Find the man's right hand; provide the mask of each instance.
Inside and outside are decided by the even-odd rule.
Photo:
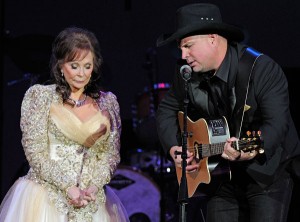
[[[182,155],[181,157],[182,147],[180,146],[172,146],[169,152],[171,156],[172,157],[176,167],[182,167]],[[187,157],[186,161],[187,161],[186,171],[188,172],[192,172],[199,168],[199,164],[195,161],[194,156],[195,155],[191,152],[187,150]],[[177,156],[176,154],[177,152]]]

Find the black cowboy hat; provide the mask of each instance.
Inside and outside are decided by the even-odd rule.
[[[237,41],[238,42],[244,40],[244,35],[242,31],[238,28],[232,25],[227,24],[222,22],[221,14],[219,9],[216,5],[204,3],[197,3],[184,6],[178,9],[176,13],[177,21],[177,30],[172,34],[164,34],[159,37],[157,41],[157,47],[164,45],[173,41],[181,39],[188,36],[202,34],[219,34],[228,39],[229,40]]]

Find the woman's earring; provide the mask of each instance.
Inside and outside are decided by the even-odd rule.
[[[63,78],[64,75],[63,70],[61,70],[61,75]]]

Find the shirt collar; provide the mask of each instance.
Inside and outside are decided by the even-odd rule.
[[[223,61],[222,62],[220,66],[215,75],[217,77],[226,83],[228,82],[229,71],[230,69],[231,53],[230,47],[228,47],[227,50],[226,54]]]

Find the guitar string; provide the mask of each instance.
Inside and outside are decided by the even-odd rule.
[[[202,151],[208,151],[205,153],[210,153],[211,155],[216,154],[221,154],[219,153],[223,151],[223,148],[224,142],[220,142],[222,143],[206,144],[199,144],[195,147],[188,147],[189,150],[193,150],[197,149],[197,151],[194,151],[198,154],[199,153],[203,154],[204,152]],[[260,148],[257,144],[253,147],[253,143],[252,145],[249,145],[249,142],[253,142],[253,139],[252,141],[246,140],[239,140],[238,143],[241,148],[240,150],[242,150],[245,152],[246,150],[251,151],[251,150],[260,149]],[[252,148],[247,149],[243,149],[243,145],[245,147],[252,147]],[[213,150],[216,152],[211,152],[211,149],[212,147],[216,149]],[[222,145],[222,147],[219,146]]]

